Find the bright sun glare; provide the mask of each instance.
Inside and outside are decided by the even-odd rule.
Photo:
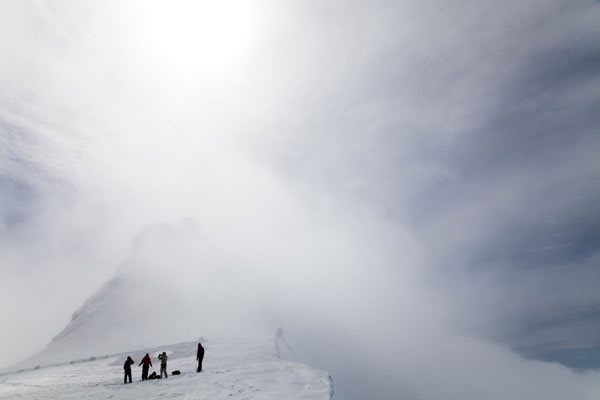
[[[138,25],[133,27],[138,56],[152,65],[144,65],[146,69],[151,68],[154,73],[177,74],[186,77],[204,77],[212,79],[228,75],[243,67],[249,56],[256,36],[257,20],[256,10],[249,1],[226,0],[212,1],[140,1],[135,9]]]

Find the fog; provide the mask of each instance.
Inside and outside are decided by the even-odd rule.
[[[100,318],[83,344],[107,352],[126,331],[126,344],[269,333],[282,328],[300,361],[331,372],[339,399],[592,399],[600,392],[600,375],[594,370],[575,372],[567,361],[545,362],[547,351],[597,348],[598,272],[600,140],[598,136],[600,5],[593,1],[529,0],[498,2],[457,1],[243,2],[81,1],[0,2],[0,312],[4,319],[0,339],[0,364],[6,367],[39,351],[68,324],[75,310],[113,278],[124,277],[106,313],[125,313],[122,324]],[[101,329],[107,342],[97,343]]]

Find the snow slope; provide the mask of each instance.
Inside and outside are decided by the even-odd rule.
[[[0,376],[0,399],[46,400],[95,399],[276,399],[323,400],[332,398],[333,386],[329,374],[292,361],[283,361],[282,357],[294,358],[294,353],[278,329],[274,337],[267,334],[276,331],[268,322],[264,327],[253,317],[257,306],[248,300],[246,277],[243,273],[235,274],[237,280],[222,271],[223,266],[205,262],[199,266],[198,261],[208,258],[195,238],[193,226],[183,224],[175,226],[158,226],[149,228],[134,241],[131,254],[119,271],[78,309],[62,331],[41,351]],[[183,373],[164,380],[140,381],[141,368],[134,367],[134,384],[124,386],[122,365],[128,354],[138,363],[146,352],[152,354],[154,363],[158,363],[156,356],[164,350],[169,354],[169,371],[177,369]],[[158,345],[197,338],[200,333],[209,337],[210,341],[202,340],[206,350],[203,374],[195,374],[197,341],[166,346]]]
[[[18,368],[68,361],[100,354],[110,354],[136,350],[166,343],[182,342],[201,335],[219,338],[245,336],[261,336],[273,333],[277,327],[268,322],[264,323],[264,317],[254,318],[261,308],[248,299],[256,297],[247,295],[249,277],[239,272],[235,273],[223,272],[223,266],[204,261],[210,258],[195,231],[195,227],[188,222],[177,225],[158,224],[145,230],[136,237],[130,254],[114,277],[104,284],[77,309],[62,331],[57,334],[43,350],[19,364]]]
[[[324,400],[333,398],[332,381],[326,372],[310,368],[301,364],[279,359],[272,338],[259,338],[205,343],[206,353],[203,373],[195,373],[195,352],[197,346],[195,342],[145,349],[130,353],[98,357],[94,360],[75,362],[10,373],[0,376],[0,399],[56,400],[137,399],[173,399],[190,400],[194,399],[267,400],[275,399]],[[136,366],[147,351],[153,356],[154,370],[159,371],[159,363],[156,357],[162,350],[170,354],[168,371],[181,370],[183,375],[175,376],[170,375],[168,379],[141,381],[141,367]],[[134,384],[123,385],[122,365],[127,355],[131,355],[136,362],[133,372]]]

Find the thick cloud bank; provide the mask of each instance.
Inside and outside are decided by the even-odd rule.
[[[112,1],[89,3],[74,1],[3,2],[0,6],[0,258],[0,310],[4,318],[2,359],[8,364],[35,353],[58,334],[48,348],[65,355],[75,336],[79,345],[104,351],[139,340],[139,347],[207,335],[240,336],[283,328],[299,359],[332,372],[340,399],[593,399],[600,393],[600,376],[596,371],[576,372],[568,367],[598,367],[598,278],[600,113],[600,5],[593,1],[534,0],[497,2],[461,1],[194,2]],[[89,340],[100,330],[107,330],[102,343]]]

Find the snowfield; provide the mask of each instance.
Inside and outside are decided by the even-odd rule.
[[[192,342],[140,350],[134,352],[100,357],[86,361],[77,361],[18,372],[10,372],[0,376],[0,399],[54,400],[141,399],[168,399],[191,400],[200,399],[281,400],[285,399],[312,400],[329,400],[333,398],[333,385],[328,373],[294,362],[280,360],[276,352],[273,338],[229,340],[219,342],[209,341],[203,344],[206,350],[202,373],[195,373],[197,342]],[[165,350],[169,356],[168,369],[169,379],[141,381],[141,367],[136,366],[147,351],[152,356],[153,366],[150,371],[160,372],[160,362],[155,356]],[[133,384],[123,385],[123,363],[128,354],[137,362],[133,368]],[[172,370],[179,370],[183,373],[178,376],[171,375]]]

